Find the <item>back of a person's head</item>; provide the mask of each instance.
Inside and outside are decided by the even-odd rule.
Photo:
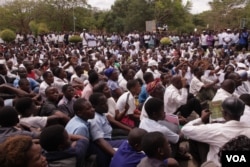
[[[90,84],[92,85],[98,82],[99,80],[99,76],[97,72],[93,71],[89,72],[88,76],[89,74],[89,78],[88,79]]]
[[[243,95],[239,95],[241,96],[239,97],[246,105],[250,106],[250,94],[241,94]]]
[[[152,73],[150,72],[145,72],[143,76],[144,81],[147,83],[148,83],[154,80],[154,77]]]
[[[0,126],[5,127],[10,127],[14,126],[18,123],[19,123],[18,113],[17,112],[14,108],[9,106],[6,106],[0,109]]]
[[[150,132],[144,135],[144,136],[141,143],[142,149],[149,158],[153,158],[157,157],[159,152],[158,152],[161,147],[162,149],[167,141],[164,135],[160,132],[156,132],[158,131],[154,132]],[[165,158],[167,158],[166,156]]]
[[[49,152],[55,151],[59,151],[59,146],[65,143],[65,130],[63,126],[61,125],[53,125],[48,127],[47,127],[42,130],[40,137],[40,144],[42,147],[44,149]]]
[[[245,105],[243,101],[236,97],[229,97],[225,99],[222,103],[222,107],[224,111],[225,112],[229,114],[230,115],[235,118],[239,118],[243,113],[245,108]]]
[[[235,88],[236,88],[235,83],[232,79],[227,79],[223,81],[221,85],[221,88],[232,94],[234,92]]]
[[[53,73],[49,71],[45,71],[42,76],[45,80],[50,74],[54,74]]]
[[[102,81],[98,82],[93,88],[93,92],[97,92],[102,93],[105,87],[106,85],[107,87],[107,83]]]
[[[79,112],[82,108],[82,104],[83,105],[88,101],[84,98],[79,98],[74,102],[73,107],[73,109],[74,111],[76,115],[78,110]]]
[[[97,92],[93,93],[91,96],[90,94],[89,100],[92,105],[93,106],[97,106],[100,102],[101,98],[99,98],[105,95],[102,93]]]
[[[15,108],[19,114],[20,113],[21,115],[26,113],[24,112],[31,107],[33,103],[33,100],[31,98],[27,97],[23,97],[18,99],[17,99],[15,103]]]
[[[127,83],[127,85],[126,85],[128,90],[130,90],[136,86],[139,82],[138,80],[134,79],[133,80],[129,80]]]
[[[22,135],[16,135],[18,136],[9,137],[5,142],[0,145],[0,161],[1,167],[27,167],[30,160],[27,154],[27,153],[31,148],[33,144],[32,139],[31,137]]]
[[[148,100],[146,102],[144,108],[145,106],[145,110],[149,117],[150,118],[152,117],[154,113],[159,113],[162,109],[164,105],[163,101],[158,98],[153,98],[155,97],[151,98]]]
[[[147,132],[146,130],[139,128],[135,128],[131,130],[128,135],[128,141],[131,146],[134,147],[140,147],[142,139]],[[139,149],[141,148],[137,148]],[[137,150],[139,151],[141,150]]]
[[[62,86],[62,92],[65,93],[69,87],[74,87],[70,84],[66,84]]]

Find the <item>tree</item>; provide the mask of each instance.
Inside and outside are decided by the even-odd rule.
[[[0,32],[0,36],[2,39],[3,40],[8,43],[14,41],[16,37],[16,35],[13,31],[9,29],[6,29]]]

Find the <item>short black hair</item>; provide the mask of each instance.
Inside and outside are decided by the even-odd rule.
[[[94,86],[93,91],[93,92],[97,92],[102,93],[104,89],[107,84],[108,83],[102,81],[100,82]]]
[[[62,70],[64,69],[60,67],[56,67],[52,69],[52,72],[54,76],[59,77],[59,76],[61,72],[61,70]]]
[[[76,115],[76,112],[82,109],[82,105],[88,101],[84,98],[79,98],[74,102],[73,107],[74,112]]]
[[[145,110],[149,117],[152,117],[154,112],[155,113],[162,111],[161,110],[164,106],[164,105],[163,101],[158,98],[154,98],[154,97],[146,101],[145,106]]]
[[[69,87],[74,87],[70,84],[66,84],[62,86],[62,92],[65,93]]]
[[[49,71],[45,71],[42,76],[44,79],[48,77],[49,74],[53,74],[53,73]]]
[[[24,83],[28,81],[28,82],[30,81],[26,78],[20,78],[20,80],[18,82],[19,86],[24,84]]]
[[[44,128],[42,132],[41,131],[40,139],[40,143],[43,149],[50,152],[51,151],[57,151],[60,144],[64,143],[64,132],[65,130],[63,126],[61,125],[51,125],[51,126]]]
[[[29,97],[24,97],[17,99],[17,100],[15,104],[15,108],[19,114],[20,113],[21,115],[25,114],[25,111],[31,107],[33,103],[33,100]]]
[[[90,94],[89,100],[92,105],[92,106],[96,106],[100,103],[100,99],[102,99],[99,97],[104,96],[106,96],[102,93],[95,92],[95,94],[94,92],[91,96]]]
[[[131,80],[130,79],[127,83],[127,89],[130,90],[134,87],[139,83],[139,81],[135,79]]]
[[[241,94],[243,95],[239,95],[241,96],[239,97],[246,105],[250,106],[250,94]]]
[[[149,158],[155,157],[158,151],[158,147],[159,148],[163,147],[165,142],[166,142],[166,139],[164,135],[160,132],[154,131],[156,132],[152,132],[146,133],[142,139],[141,145],[142,147],[142,149]]]
[[[0,125],[3,127],[10,127],[15,126],[18,122],[19,124],[19,120],[17,110],[16,112],[15,108],[8,106],[6,106],[0,109]]]
[[[89,75],[88,79],[90,84],[92,85],[98,82],[99,80],[99,76],[97,72],[89,72]]]
[[[143,76],[143,78],[146,83],[151,81],[150,80],[152,77],[154,80],[154,77],[152,73],[150,72],[145,72]]]

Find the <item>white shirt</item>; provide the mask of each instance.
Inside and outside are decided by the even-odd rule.
[[[179,90],[174,86],[172,84],[166,88],[164,95],[164,109],[165,113],[173,114],[180,106],[186,104],[188,95],[187,89],[185,88],[181,88],[183,89]]]
[[[250,121],[249,123],[250,117],[250,106],[246,105],[245,104],[245,109],[243,114],[240,119],[240,122],[244,122],[249,125],[250,125]]]
[[[190,93],[192,93],[195,97],[201,89],[204,84],[204,83],[199,80],[196,76],[194,76],[191,81],[190,86]]]
[[[114,118],[116,113],[114,112],[117,110],[116,103],[113,97],[111,97],[107,99],[108,109],[108,110],[107,114],[113,117]]]
[[[45,127],[47,123],[48,117],[44,116],[46,117],[36,116],[31,116],[29,117],[21,117],[20,119],[20,123],[24,123],[29,125],[34,128],[39,128],[41,129]]]
[[[179,135],[175,133],[170,130],[165,126],[160,124],[157,122],[153,120],[148,118],[144,118],[140,123],[139,128],[145,129],[148,132],[153,132],[157,131],[163,133],[163,134],[168,140],[169,141],[172,143],[177,143],[179,139]]]
[[[201,118],[200,118],[190,121],[190,122],[183,126],[182,130],[181,130],[184,135],[189,138],[198,141],[209,144],[209,151],[207,157],[207,161],[212,161],[217,164],[216,165],[220,166],[218,154],[220,148],[227,142],[231,139],[240,135],[245,135],[250,138],[250,125],[248,125],[242,122],[232,120],[225,123],[223,123],[203,124]]]
[[[232,94],[228,92],[221,88],[219,89],[218,89],[215,95],[212,100],[213,101],[223,101],[227,98],[233,96]]]
[[[147,101],[151,98],[153,97],[149,95],[147,99],[145,101],[143,105],[142,110],[140,116],[140,120],[145,119],[143,118],[148,118],[148,115],[146,111],[145,110],[145,105]]]
[[[119,111],[119,112],[123,112],[125,109],[126,102],[127,100],[127,96],[128,98],[128,102],[129,108],[126,114],[127,115],[133,114],[136,108],[135,102],[135,98],[133,96],[130,92],[126,92],[122,94],[119,98],[116,104],[116,106]]]
[[[138,79],[137,78],[142,80],[144,84],[145,82],[143,78],[143,74],[144,75],[141,69],[135,74],[134,79]]]

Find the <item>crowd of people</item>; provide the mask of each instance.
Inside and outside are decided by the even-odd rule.
[[[220,31],[205,30],[200,33],[178,35],[169,32],[143,33],[135,31],[128,34],[102,34],[92,33],[85,30],[78,34],[83,40],[79,43],[71,43],[69,39],[73,33],[52,33],[38,36],[17,34],[14,43],[7,43],[1,42],[0,49],[0,163],[3,167],[17,166],[30,167],[36,166],[41,167],[71,166],[82,167],[92,166],[103,167],[130,167],[179,166],[178,162],[194,159],[198,166],[221,166],[219,152],[229,144],[230,140],[241,135],[247,141],[250,136],[250,54],[248,50],[249,31],[245,27],[238,30],[224,29]],[[220,110],[216,118],[212,117],[214,112],[211,104],[219,104]],[[168,37],[171,43],[167,44],[161,43],[161,37]],[[183,142],[188,143],[189,147],[183,147]]]

